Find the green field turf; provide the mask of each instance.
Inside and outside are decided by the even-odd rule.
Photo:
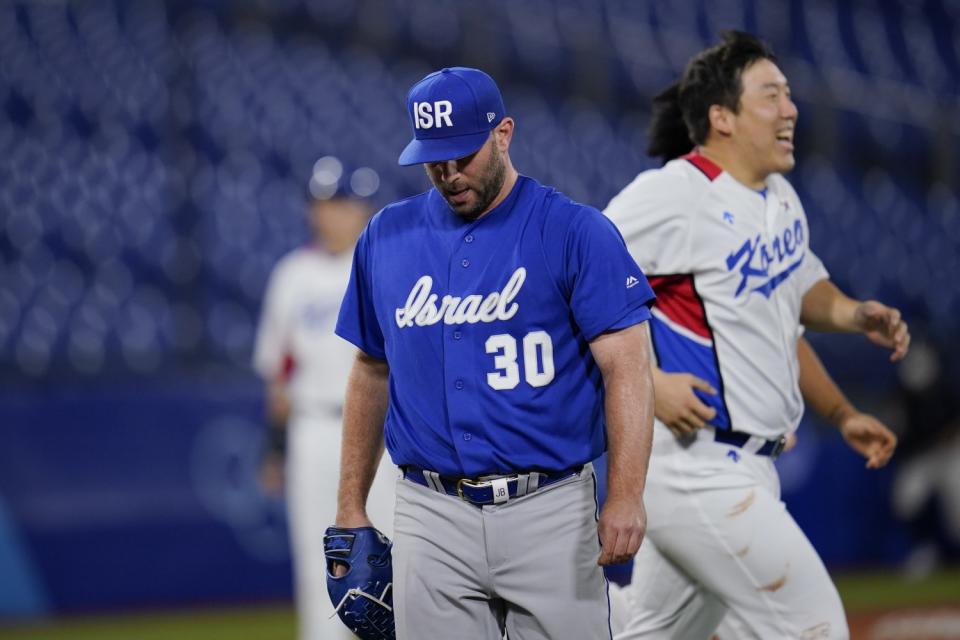
[[[0,639],[6,640],[292,640],[295,636],[295,622],[292,607],[251,607],[242,609],[223,609],[196,611],[122,615],[106,617],[90,617],[60,620],[55,623],[8,628],[0,627]]]
[[[43,624],[14,627],[0,627],[0,640],[290,640],[294,638],[295,623],[292,607],[273,606],[123,615],[96,617],[69,618]],[[877,573],[834,576],[848,613],[930,605],[952,605],[960,608],[960,570],[940,573],[924,581],[912,582],[890,573]]]
[[[916,606],[949,605],[960,608],[960,569],[937,573],[923,580],[907,580],[897,574],[883,573],[867,573],[840,575],[834,577],[846,609],[851,612]]]

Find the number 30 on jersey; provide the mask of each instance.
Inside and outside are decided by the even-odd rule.
[[[551,382],[555,375],[552,340],[547,332],[540,330],[528,333],[522,338],[523,352],[524,378],[529,385],[535,387],[543,387]],[[487,373],[487,382],[494,390],[513,390],[520,382],[519,366],[517,362],[518,351],[517,344],[518,340],[508,334],[496,334],[489,337],[485,344],[485,353],[494,355],[494,365],[496,371]]]

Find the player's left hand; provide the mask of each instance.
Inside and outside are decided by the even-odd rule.
[[[602,550],[597,564],[604,566],[623,563],[632,559],[639,549],[646,530],[646,515],[642,500],[610,499],[609,496],[600,515],[598,529]]]
[[[902,318],[899,310],[885,305],[877,301],[869,300],[859,304],[855,311],[854,320],[857,328],[873,343],[894,350],[889,360],[896,362],[902,359],[907,353],[910,342],[910,336],[907,324]]]
[[[796,446],[797,442],[797,437],[796,432],[792,432],[787,435],[785,445],[781,454],[785,454],[789,452]]]
[[[897,437],[893,432],[876,418],[868,414],[855,412],[843,420],[840,425],[840,431],[848,445],[867,459],[866,468],[877,469],[886,465],[893,454],[897,444]]]

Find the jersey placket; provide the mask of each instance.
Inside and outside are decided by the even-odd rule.
[[[479,386],[482,375],[472,369],[477,365],[476,352],[481,347],[478,343],[478,324],[443,324],[444,350],[444,376],[447,411],[453,444],[466,474],[474,475],[470,470],[485,469],[491,459],[490,448],[483,426],[478,419],[477,405],[480,401],[481,390]],[[448,269],[449,277],[449,290],[452,295],[463,297],[472,294],[487,293],[483,290],[481,257],[484,253],[476,223],[466,229],[460,236],[458,244],[452,252]]]
[[[792,321],[784,316],[790,315],[784,306],[789,304],[786,294],[792,283],[788,282],[784,286],[778,287],[771,292],[770,303],[774,305],[777,321],[777,328],[784,356],[783,360],[791,370],[790,375],[793,380],[799,375],[794,370],[796,359],[791,357],[791,346],[787,335],[788,329]],[[780,213],[783,209],[781,200],[775,192],[769,190],[765,199],[765,242],[768,247],[773,247],[773,239],[777,237],[778,230],[785,225]],[[784,268],[782,262],[778,268]]]

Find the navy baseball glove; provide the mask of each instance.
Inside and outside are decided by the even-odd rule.
[[[392,573],[391,552],[392,542],[374,527],[350,528],[329,527],[325,532],[324,545],[327,567],[327,589],[336,612],[349,629],[362,640],[395,640],[395,633],[392,600]],[[342,576],[336,577],[333,572],[334,562],[345,564],[348,571]]]

